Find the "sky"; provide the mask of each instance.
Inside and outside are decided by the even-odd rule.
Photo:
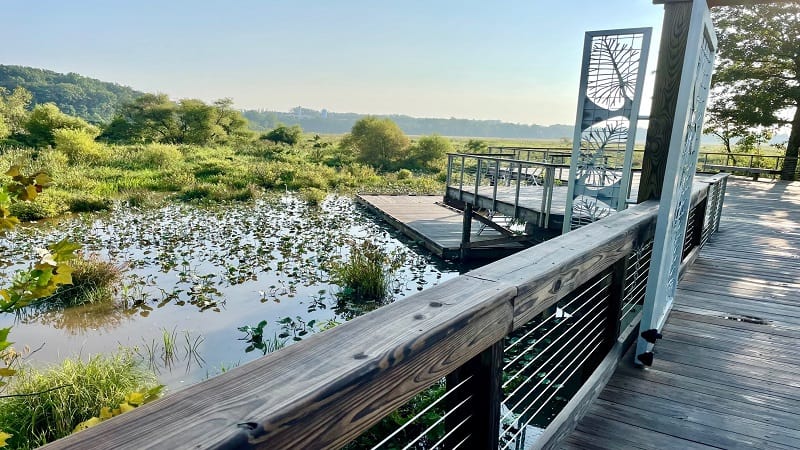
[[[590,30],[642,27],[654,28],[642,112],[647,115],[664,8],[650,0],[458,1],[243,0],[239,1],[171,0],[103,1],[2,0],[0,64],[22,65],[78,74],[126,85],[142,91],[167,93],[172,99],[197,98],[207,101],[230,96],[238,108],[286,111],[295,106],[333,111],[378,114],[404,114],[417,117],[492,119],[529,124],[570,124],[574,122],[584,33]]]

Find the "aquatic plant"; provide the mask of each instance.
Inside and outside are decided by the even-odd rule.
[[[123,267],[95,256],[88,257],[78,257],[69,262],[72,272],[72,284],[60,286],[52,295],[38,300],[37,304],[48,304],[67,307],[90,303],[105,302],[113,300],[114,294],[122,277]]]
[[[403,264],[402,253],[396,251],[388,252],[378,245],[368,240],[364,240],[359,243],[351,242],[349,257],[346,261],[333,264],[331,272],[333,281],[344,289],[342,294],[353,299],[371,301],[384,299],[388,293],[391,277]]]

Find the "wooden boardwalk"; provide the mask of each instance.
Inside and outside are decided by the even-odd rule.
[[[641,448],[645,449],[744,448],[800,448],[800,281],[800,183],[755,182],[730,178],[720,229],[701,251],[699,257],[680,283],[675,305],[663,331],[664,338],[656,343],[653,367],[644,370],[633,367],[632,349],[620,363],[614,376],[562,447],[588,449]]]
[[[463,216],[461,212],[440,204],[442,200],[442,196],[368,195],[357,195],[357,201],[374,212],[408,236],[421,243],[431,252],[445,259],[459,258],[462,238]],[[472,220],[470,242],[477,242],[500,238],[502,234],[488,226],[481,231],[481,222]],[[522,243],[508,243],[502,247],[496,246],[472,251],[490,253],[490,257],[496,257],[500,254],[506,254],[526,248]]]

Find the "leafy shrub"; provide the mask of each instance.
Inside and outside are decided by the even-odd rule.
[[[78,424],[93,417],[104,407],[115,408],[126,400],[126,396],[136,392],[153,391],[157,386],[155,376],[141,368],[130,351],[122,351],[110,356],[93,356],[86,362],[79,358],[67,359],[58,366],[44,371],[32,368],[22,368],[9,386],[9,394],[17,396],[0,398],[0,429],[14,435],[8,442],[12,448],[35,448],[72,433]]]
[[[294,125],[290,127],[285,125],[280,124],[275,128],[261,137],[261,139],[270,141],[276,143],[283,143],[291,146],[298,143],[302,134],[302,128],[298,125]]]
[[[341,148],[352,148],[358,155],[358,161],[382,169],[390,168],[406,157],[409,141],[397,124],[390,119],[367,116],[357,121],[352,128],[350,133],[341,140]]]
[[[69,210],[72,212],[93,212],[107,210],[111,208],[112,202],[110,199],[90,194],[76,194],[70,198],[68,202]]]
[[[11,215],[15,216],[21,221],[36,221],[55,217],[67,211],[68,207],[67,202],[68,200],[66,194],[47,191],[37,196],[34,201],[26,202],[19,202],[12,204],[9,208]]]
[[[179,149],[173,145],[152,143],[145,146],[136,154],[136,158],[143,167],[150,168],[168,168],[173,167],[179,164],[183,161],[183,155]]]
[[[402,169],[397,172],[397,176],[398,180],[403,180],[410,179],[413,175],[411,171],[407,169]]]
[[[53,131],[53,137],[56,149],[64,153],[72,164],[85,163],[95,164],[106,161],[110,158],[111,153],[107,147],[94,141],[95,135],[90,131],[79,129],[62,128]]]
[[[222,184],[213,184],[200,182],[185,187],[178,195],[178,199],[189,202],[194,201],[211,201],[215,202],[228,201],[247,201],[256,197],[257,192],[254,186],[250,186],[240,189],[231,189]]]
[[[320,205],[325,199],[327,195],[327,192],[323,190],[311,187],[309,188],[304,188],[300,189],[300,195],[309,205],[316,206]]]
[[[410,147],[408,159],[406,163],[412,167],[418,169],[432,170],[437,168],[437,164],[441,163],[445,155],[453,150],[450,140],[438,135],[432,135],[421,137],[416,144]]]
[[[350,254],[348,260],[334,265],[331,272],[333,281],[343,288],[343,294],[358,300],[374,301],[384,299],[387,294],[392,275],[402,266],[402,254],[398,252],[387,253],[383,248],[368,240],[358,243],[351,243],[350,248]]]

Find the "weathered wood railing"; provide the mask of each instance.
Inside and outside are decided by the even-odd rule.
[[[644,294],[658,204],[651,201],[634,207],[381,308],[250,363],[49,445],[48,448],[335,448],[350,444],[348,448],[361,448],[365,443],[362,434],[421,392],[444,394],[437,405],[422,404],[414,418],[428,418],[419,434],[402,432],[378,438],[369,433],[367,443],[402,438],[413,448],[521,448],[539,433],[532,425],[547,426],[535,442],[536,448],[554,446],[608,379],[636,325]],[[686,234],[685,264],[691,262],[703,240],[717,228],[724,190],[724,174],[695,185],[692,198],[692,226]]]

